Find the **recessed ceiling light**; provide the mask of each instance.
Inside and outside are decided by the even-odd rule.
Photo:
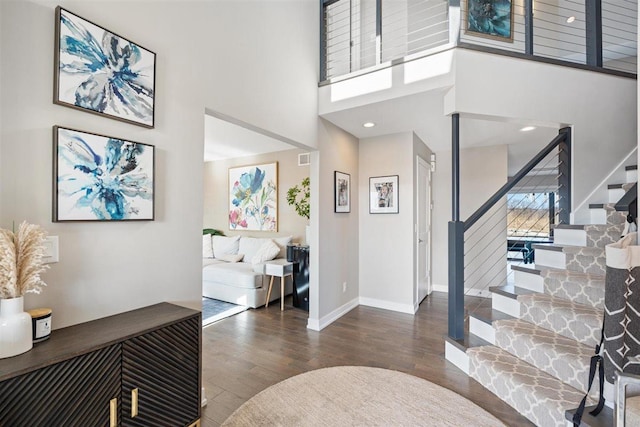
[[[525,132],[531,131],[535,129],[535,127],[533,126],[528,126],[521,128],[520,131]]]
[[[576,16],[571,16],[567,18],[566,22],[569,23],[569,24],[574,22],[576,18],[574,17]]]
[[[375,123],[371,122],[367,122],[363,124],[363,127],[367,128],[371,128],[375,126]]]

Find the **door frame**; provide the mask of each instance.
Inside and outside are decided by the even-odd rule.
[[[416,309],[424,299],[420,300],[420,294],[419,290],[420,282],[420,275],[419,250],[420,240],[418,220],[421,214],[426,214],[427,218],[427,241],[426,245],[427,255],[427,284],[428,289],[425,298],[432,293],[432,267],[431,263],[432,255],[432,229],[432,172],[431,163],[420,156],[416,154],[416,161],[415,165],[416,171],[415,176],[416,198],[416,209],[415,211],[416,217],[414,238],[415,240],[415,280],[414,286],[415,292],[415,305]],[[420,188],[419,169],[421,164],[427,169],[427,177],[426,212],[420,213],[420,204],[418,200],[419,193],[425,190]]]

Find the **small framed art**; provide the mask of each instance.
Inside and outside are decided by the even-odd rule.
[[[345,173],[336,171],[334,173],[334,191],[335,205],[334,212],[339,213],[350,213],[350,174]]]
[[[74,221],[113,221],[154,220],[154,180],[155,146],[72,129],[54,126],[53,131],[54,135],[53,222]]]
[[[399,209],[398,202],[399,198],[398,185],[399,179],[398,175],[394,175],[390,176],[372,177],[368,180],[370,181],[370,213],[374,214],[393,213],[398,213]]]
[[[55,41],[54,103],[150,128],[154,128],[155,76],[156,54],[59,6],[56,8]]]

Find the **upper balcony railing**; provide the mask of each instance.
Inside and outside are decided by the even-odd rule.
[[[320,0],[322,4],[321,65],[321,82],[360,71],[438,52],[446,48],[462,46],[511,52],[537,58],[545,58],[571,64],[577,64],[634,74],[637,72],[637,0]]]

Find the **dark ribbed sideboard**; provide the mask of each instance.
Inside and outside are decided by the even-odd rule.
[[[0,360],[0,427],[110,426],[149,426],[158,427],[199,426],[200,412],[201,312],[167,303],[155,305],[53,331],[49,340],[34,345],[33,350],[18,356]]]

